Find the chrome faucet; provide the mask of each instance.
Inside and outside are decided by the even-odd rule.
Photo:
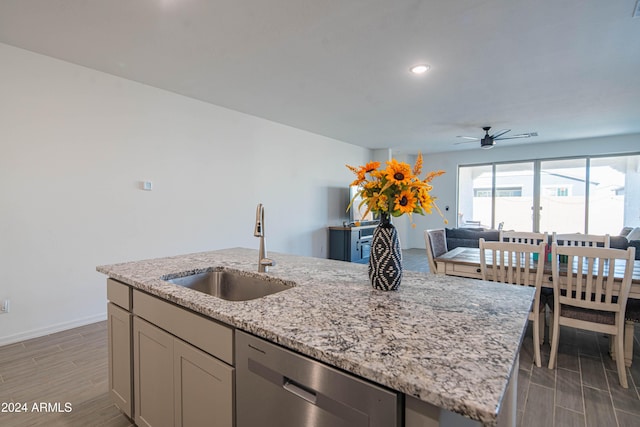
[[[275,262],[267,257],[267,253],[265,245],[264,220],[264,210],[263,205],[259,203],[256,210],[256,220],[255,225],[254,236],[260,238],[259,253],[258,268],[258,272],[267,272],[269,266],[275,266]]]

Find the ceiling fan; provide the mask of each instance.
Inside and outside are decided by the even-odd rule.
[[[474,141],[481,141],[481,148],[486,149],[490,149],[495,145],[495,141],[502,140],[523,138],[527,138],[531,137],[538,136],[538,132],[532,132],[519,134],[511,136],[503,136],[512,130],[508,129],[504,129],[497,132],[491,135],[489,135],[490,126],[486,126],[482,128],[485,132],[485,136],[481,138],[465,136],[456,136],[459,138],[470,140],[456,143],[456,145],[459,144],[468,143]]]

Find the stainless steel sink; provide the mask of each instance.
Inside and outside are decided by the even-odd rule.
[[[262,297],[289,289],[295,285],[293,283],[284,281],[270,276],[258,276],[246,274],[239,272],[224,270],[218,271],[216,270],[187,276],[168,279],[167,281],[174,284],[185,287],[217,297],[225,300],[234,301],[244,301]]]

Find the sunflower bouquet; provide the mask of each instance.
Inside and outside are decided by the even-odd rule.
[[[420,215],[431,214],[434,208],[442,217],[441,212],[435,203],[435,199],[430,194],[432,187],[431,182],[434,178],[443,174],[442,170],[429,172],[423,179],[419,178],[422,172],[423,160],[420,152],[412,169],[409,164],[392,159],[386,162],[387,168],[380,169],[381,163],[373,161],[363,166],[357,167],[346,165],[357,177],[351,184],[359,187],[357,194],[351,201],[347,209],[352,208],[353,201],[359,196],[363,199],[358,208],[359,209],[366,203],[365,217],[369,212],[383,216],[391,216],[398,217],[406,213],[410,216],[415,213]]]

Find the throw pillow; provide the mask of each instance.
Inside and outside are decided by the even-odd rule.
[[[627,236],[627,240],[629,241],[636,240],[640,240],[640,227],[635,227]]]
[[[620,236],[626,237],[633,229],[633,227],[623,227],[619,235]]]

